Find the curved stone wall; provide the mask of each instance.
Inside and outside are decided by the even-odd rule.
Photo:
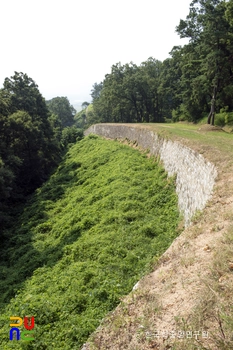
[[[138,145],[145,149],[149,149],[150,153],[156,156],[159,156],[163,163],[165,169],[170,177],[176,173],[176,189],[178,196],[178,201],[179,209],[184,216],[185,226],[190,225],[192,216],[194,215],[197,210],[202,210],[211,196],[217,173],[215,166],[211,163],[206,161],[203,156],[177,142],[166,140],[160,137],[155,133],[147,129],[139,128],[123,124],[95,124],[85,131],[85,135],[92,133],[105,137],[113,139],[124,139],[126,138],[132,141],[137,141]]]

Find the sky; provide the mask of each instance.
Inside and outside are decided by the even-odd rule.
[[[0,87],[2,87],[5,78],[14,75],[14,71],[25,73],[36,82],[41,93],[47,100],[57,96],[66,96],[74,106],[85,101],[91,102],[90,92],[94,83],[103,81],[106,74],[111,73],[111,66],[119,62],[123,64],[132,62],[138,65],[150,57],[155,58],[162,61],[168,57],[173,46],[184,45],[188,40],[180,39],[175,29],[181,19],[185,19],[189,12],[189,5],[191,0],[65,0],[0,0],[0,21],[1,43],[0,68]]]

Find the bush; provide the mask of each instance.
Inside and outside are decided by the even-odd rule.
[[[229,113],[225,113],[225,123],[228,124],[233,124],[233,112],[227,112]]]
[[[222,127],[225,126],[226,122],[225,121],[225,113],[219,113],[215,115],[215,125]]]
[[[75,127],[74,126],[72,127],[67,127],[62,130],[61,143],[65,148],[70,144],[72,144],[76,142],[81,140],[82,139],[84,135],[83,134],[83,130]]]

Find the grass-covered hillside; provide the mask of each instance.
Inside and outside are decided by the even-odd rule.
[[[95,330],[102,318],[119,303],[121,297],[128,293],[144,273],[149,270],[151,265],[166,249],[176,237],[179,217],[173,179],[168,180],[166,174],[153,158],[148,158],[146,154],[115,141],[104,140],[96,136],[90,135],[72,147],[54,174],[31,198],[19,217],[15,219],[12,228],[4,232],[5,239],[0,252],[0,296],[1,304],[0,349],[80,349],[90,333]],[[9,341],[10,316],[35,316],[34,341]]]

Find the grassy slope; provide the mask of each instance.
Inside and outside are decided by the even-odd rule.
[[[50,179],[31,199],[11,231],[6,233],[7,245],[1,252],[1,281],[0,285],[1,299],[1,322],[0,337],[1,349],[78,349],[88,336],[97,326],[106,313],[117,305],[121,297],[129,292],[135,283],[148,269],[153,259],[161,255],[176,237],[179,218],[173,180],[167,180],[165,172],[153,159],[148,159],[146,155],[116,142],[89,136],[71,148],[62,164]],[[8,342],[9,319],[11,315],[23,316],[28,315],[35,316],[35,342]]]

